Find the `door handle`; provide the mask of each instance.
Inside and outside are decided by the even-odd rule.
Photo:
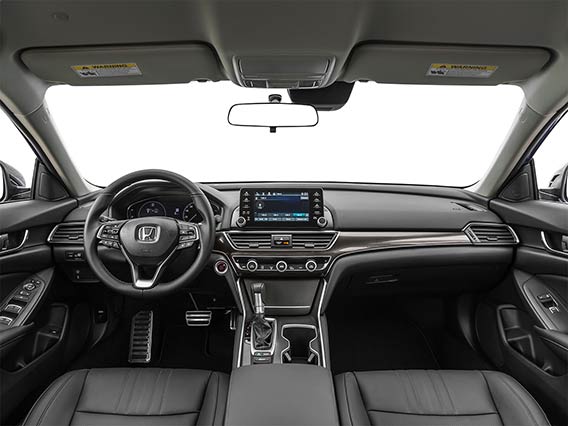
[[[13,253],[22,249],[29,236],[29,231],[26,229],[23,233],[23,235],[20,240],[21,241],[14,242],[9,233],[0,234],[0,256],[6,254]]]

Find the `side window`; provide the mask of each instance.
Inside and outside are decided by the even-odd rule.
[[[0,186],[0,202],[17,201],[15,200],[29,199],[31,195],[30,188],[33,177],[36,157],[24,138],[14,124],[1,108],[0,111],[0,169],[1,173]]]
[[[551,132],[535,154],[534,159],[537,178],[537,182],[541,199],[563,202],[568,202],[568,117],[564,116]]]

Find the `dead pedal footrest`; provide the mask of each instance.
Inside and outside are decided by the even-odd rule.
[[[132,317],[129,356],[128,363],[147,363],[151,361],[152,340],[153,318],[153,311],[141,311]]]
[[[186,311],[185,316],[187,326],[193,327],[198,326],[209,326],[211,322],[212,315],[212,311]]]

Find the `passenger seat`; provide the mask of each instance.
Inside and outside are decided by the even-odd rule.
[[[395,426],[426,425],[480,425],[511,425],[520,426],[549,425],[547,418],[538,404],[526,390],[511,377],[499,372],[489,371],[470,371],[402,370],[400,371],[385,371],[351,372],[338,375],[335,379],[336,392],[342,425],[391,425]]]

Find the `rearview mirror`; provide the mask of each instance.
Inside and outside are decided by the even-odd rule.
[[[319,117],[316,109],[311,105],[270,102],[268,103],[252,103],[236,104],[231,107],[228,114],[228,123],[234,126],[255,127],[269,127],[271,132],[275,132],[277,127],[312,127],[318,124]]]

